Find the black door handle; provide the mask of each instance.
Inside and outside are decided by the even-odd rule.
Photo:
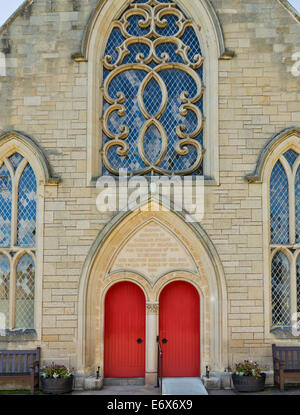
[[[137,343],[140,344],[144,341],[140,338],[138,340],[137,338]]]
[[[162,343],[165,344],[169,341],[168,340],[164,338],[163,340],[162,338]]]

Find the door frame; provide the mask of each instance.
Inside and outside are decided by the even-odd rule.
[[[103,370],[103,354],[104,332],[103,322],[104,310],[104,299],[107,289],[117,281],[128,280],[136,283],[144,291],[147,306],[146,323],[146,331],[148,336],[147,322],[151,314],[151,327],[154,327],[155,310],[158,306],[159,293],[165,284],[178,279],[188,281],[194,285],[200,294],[201,325],[200,329],[201,343],[201,374],[205,373],[205,365],[209,363],[211,370],[223,372],[229,363],[227,321],[227,290],[224,272],[220,258],[213,244],[207,235],[198,224],[187,224],[180,215],[172,211],[165,213],[157,202],[158,210],[140,210],[118,214],[99,234],[91,247],[84,264],[80,281],[78,312],[78,331],[77,364],[78,373],[87,376],[93,375],[99,365]],[[133,269],[119,269],[111,272],[111,264],[124,240],[131,237],[135,230],[152,220],[161,224],[175,234],[188,249],[197,266],[197,271],[193,272],[182,269],[173,269],[152,279]],[[154,359],[146,357],[146,384],[155,384]],[[147,338],[154,351],[155,341]],[[157,203],[151,200],[152,205]]]

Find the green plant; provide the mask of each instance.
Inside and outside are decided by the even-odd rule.
[[[52,378],[56,379],[61,378],[67,378],[73,374],[73,371],[63,365],[56,365],[53,363],[49,366],[44,366],[41,370],[41,375],[45,378]]]
[[[250,376],[261,377],[262,370],[264,370],[256,363],[258,362],[254,362],[251,360],[245,360],[244,362],[236,363],[234,371],[233,369],[233,374],[239,376]]]

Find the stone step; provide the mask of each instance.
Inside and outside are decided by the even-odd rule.
[[[145,385],[145,379],[143,378],[104,378],[104,386],[117,386],[136,385]]]
[[[199,378],[185,378],[163,378],[162,385],[162,395],[208,395],[207,391],[203,384],[202,380]]]

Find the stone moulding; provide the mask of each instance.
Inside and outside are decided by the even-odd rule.
[[[263,174],[266,163],[269,158],[272,154],[276,148],[278,146],[285,141],[294,136],[300,139],[300,129],[292,127],[282,131],[271,139],[263,149],[259,157],[255,171],[251,174],[245,177],[251,183],[262,183],[263,179]]]
[[[53,175],[50,165],[43,151],[33,139],[17,131],[12,131],[8,132],[4,132],[0,133],[0,147],[4,146],[4,145],[14,141],[15,140],[17,145],[18,142],[26,148],[32,153],[36,156],[40,163],[44,176],[46,185],[57,185],[61,182],[60,178]]]
[[[84,34],[80,52],[72,55],[73,59],[77,61],[88,61],[88,53],[90,46],[90,40],[93,33],[95,22],[96,22],[101,11],[107,0],[100,0],[98,4],[91,15]],[[202,0],[202,5],[206,10],[212,25],[214,26],[217,39],[218,43],[218,48],[219,58],[231,59],[235,53],[226,50],[225,46],[224,37],[221,25],[218,17],[216,13],[214,8],[209,0]],[[129,2],[126,3],[129,4]]]

